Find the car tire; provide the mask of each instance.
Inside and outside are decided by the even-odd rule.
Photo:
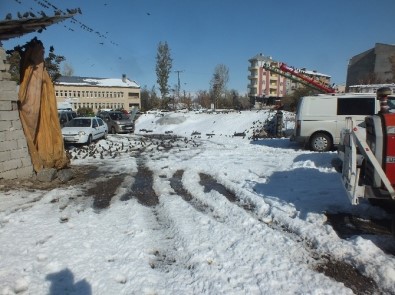
[[[86,141],[87,145],[90,145],[92,142],[92,135],[89,135],[88,138],[87,143]]]
[[[324,133],[319,132],[319,133],[314,134],[310,139],[310,148],[312,151],[321,152],[325,152],[331,150],[332,146],[332,140],[330,136]]]
[[[114,127],[111,127],[111,134],[116,134],[116,131]]]
[[[103,137],[103,139],[107,139],[107,132],[105,130]]]

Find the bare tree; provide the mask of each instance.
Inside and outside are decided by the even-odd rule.
[[[226,86],[229,80],[229,70],[227,66],[222,64],[220,64],[215,67],[213,77],[210,82],[211,88],[211,92],[213,97],[214,105],[217,108],[221,106],[221,101],[220,103],[222,93],[224,93],[226,89]]]
[[[160,103],[159,98],[158,98],[156,93],[155,86],[154,86],[149,90],[145,84],[141,89],[141,95],[140,93],[141,101],[141,110],[143,111],[147,111],[153,108],[158,108],[160,107]]]
[[[210,95],[207,90],[198,90],[196,94],[196,103],[200,105],[201,107],[205,108],[209,108],[210,106],[211,100]]]

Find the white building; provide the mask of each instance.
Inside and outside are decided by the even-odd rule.
[[[129,111],[135,107],[141,108],[140,87],[135,81],[129,80],[124,74],[121,78],[116,79],[104,78],[94,78],[70,76],[61,76],[55,83],[55,92],[58,105],[66,102],[72,104],[72,109],[76,111],[80,108],[91,108],[95,113],[99,110],[104,109],[122,109]]]

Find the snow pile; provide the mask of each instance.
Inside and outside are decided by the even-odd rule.
[[[154,134],[163,134],[170,133],[182,136],[188,136],[196,134],[204,136],[208,135],[225,136],[232,136],[244,133],[246,138],[251,139],[254,133],[259,133],[262,129],[267,128],[274,129],[273,125],[275,120],[276,111],[265,110],[251,111],[247,111],[231,113],[201,113],[197,114],[191,113],[169,113],[163,116],[159,116],[154,114],[145,114],[139,117],[136,127],[136,133],[144,134],[148,131]],[[294,113],[282,112],[283,116],[283,124],[282,128],[284,133],[289,135],[290,131],[294,129]]]
[[[73,150],[72,166],[96,165],[97,169],[89,182],[74,186],[67,186],[49,191],[39,190],[31,191],[16,187],[8,191],[1,191],[0,206],[0,294],[353,294],[353,290],[343,284],[315,270],[328,256],[330,260],[349,264],[374,281],[378,288],[378,293],[395,294],[395,258],[383,250],[395,248],[392,236],[355,235],[342,240],[327,222],[327,213],[355,214],[364,218],[388,218],[384,211],[366,204],[354,207],[349,204],[338,173],[330,166],[337,153],[313,153],[302,149],[285,138],[251,140],[255,127],[273,116],[268,112],[249,112],[222,114],[169,113],[162,118],[144,114],[136,121],[136,135],[109,135],[107,140],[101,140],[88,148],[103,153],[103,157],[84,156],[80,149]],[[104,198],[111,187],[110,206],[99,210],[93,206],[95,196],[87,194],[92,187]],[[156,206],[145,206],[137,197],[145,190],[159,199]],[[144,138],[148,134],[173,134],[184,138]],[[354,292],[374,293],[377,289],[361,287]],[[288,119],[286,130],[292,126],[292,114],[283,114]],[[117,151],[117,156],[105,156],[111,151]],[[244,137],[233,134],[246,132]]]

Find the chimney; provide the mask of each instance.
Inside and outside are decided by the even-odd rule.
[[[122,74],[122,82],[126,83],[127,81],[126,74]]]

